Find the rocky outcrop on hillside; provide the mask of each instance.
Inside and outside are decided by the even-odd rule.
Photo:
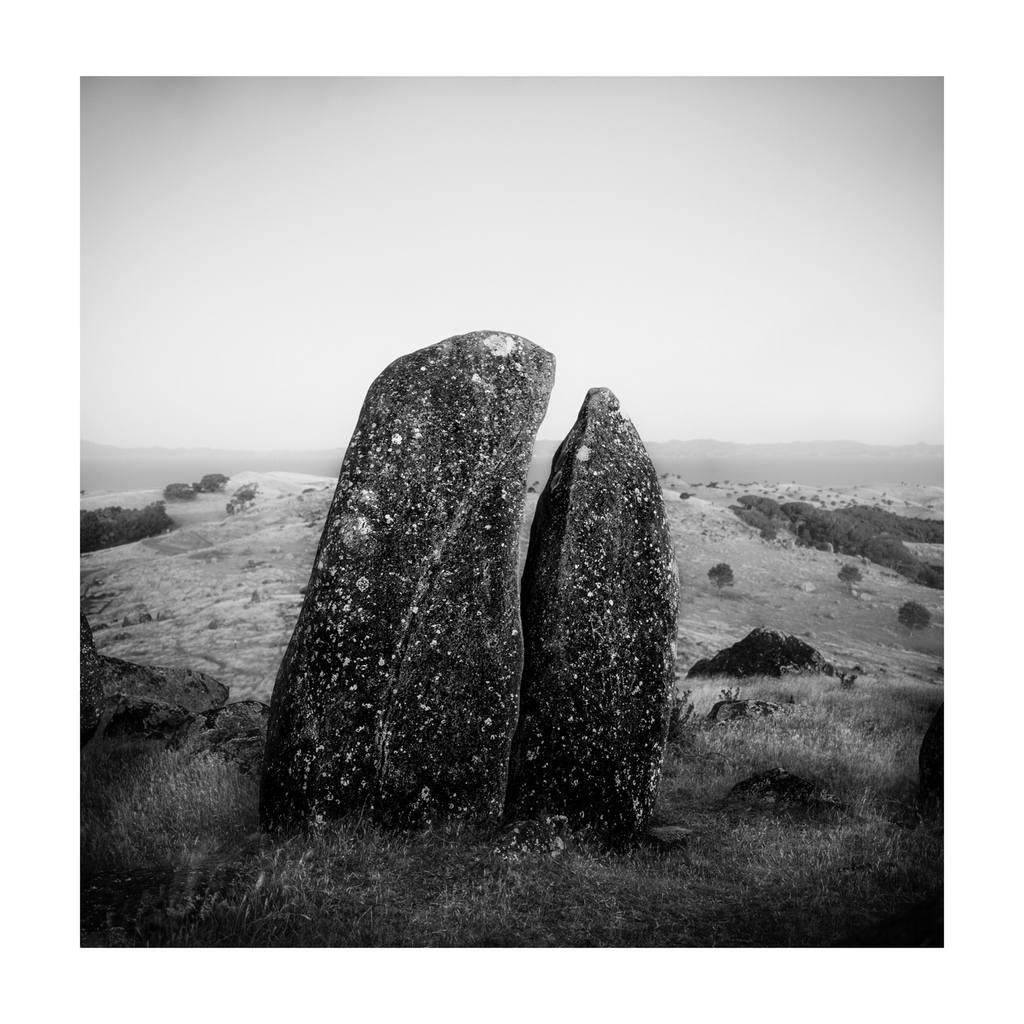
[[[554,376],[554,356],[526,339],[505,333],[478,332],[454,337],[396,360],[371,384],[343,464],[298,621],[274,684],[260,802],[261,822],[269,829],[298,826],[366,807],[384,824],[409,825],[449,818],[471,821],[496,819],[501,813],[523,663],[517,570],[518,538],[534,436],[545,411]]]
[[[710,659],[703,659],[694,664],[687,674],[687,678],[705,678],[719,676],[742,678],[752,676],[781,676],[794,673],[837,675],[837,670],[814,648],[799,638],[771,628],[757,628],[749,633],[744,639],[718,653]]]
[[[541,811],[566,815],[573,827],[588,826],[607,833],[634,836],[645,829],[657,790],[673,692],[678,579],[659,481],[639,435],[610,390],[596,387],[589,392],[576,422],[554,457],[549,481],[538,501],[522,584],[522,610],[526,649],[518,726],[512,750],[506,813],[527,818]]]
[[[80,667],[83,708],[83,744],[88,738],[86,734],[86,704],[89,709],[89,721],[95,716],[90,735],[94,732],[102,714],[107,721],[106,732],[146,736],[167,736],[197,712],[220,706],[226,702],[229,691],[213,677],[188,669],[146,666],[97,654],[87,619],[82,613]],[[102,693],[102,704],[96,713],[98,693]]]

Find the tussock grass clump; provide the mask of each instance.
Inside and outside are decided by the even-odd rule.
[[[682,721],[666,754],[655,820],[680,823],[690,830],[689,848],[666,853],[646,846],[610,849],[593,836],[571,836],[562,854],[502,854],[491,832],[463,829],[388,833],[356,815],[331,824],[315,835],[273,836],[258,831],[258,782],[223,763],[163,750],[160,743],[112,741],[84,753],[82,764],[82,887],[101,903],[110,872],[133,872],[134,882],[150,886],[145,913],[128,906],[104,912],[119,927],[89,939],[139,946],[828,946],[867,924],[924,899],[942,883],[942,811],[917,807],[917,751],[942,690],[913,683],[867,683],[844,689],[836,678],[742,680],[742,696],[794,703],[793,714],[709,726],[706,715],[719,696],[723,681],[707,680],[692,689],[695,713]],[[730,796],[730,789],[742,778],[778,766],[810,780],[827,799],[799,805]]]
[[[83,752],[81,772],[81,870],[128,870],[146,867],[176,869],[189,862],[197,846],[235,845],[258,828],[258,781],[237,771],[233,766],[214,758],[190,758],[187,752],[164,751],[161,741],[116,738]]]

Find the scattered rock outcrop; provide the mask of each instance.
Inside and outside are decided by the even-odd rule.
[[[236,765],[243,774],[258,774],[261,769],[265,751],[265,741],[270,712],[269,707],[260,701],[246,700],[227,704],[195,715],[182,724],[169,739],[167,748],[175,750],[188,750],[192,755],[216,757]]]
[[[450,818],[476,822],[501,816],[523,659],[517,576],[518,538],[535,433],[545,412],[554,376],[554,356],[526,339],[504,333],[478,332],[454,337],[396,360],[371,384],[347,452],[298,620],[275,682],[260,798],[261,821],[266,828],[296,827],[365,807],[382,823],[404,826]]]
[[[707,717],[707,721],[721,724],[736,720],[754,718],[765,718],[780,714],[787,714],[792,712],[794,705],[762,700],[724,700],[716,703],[712,708]]]
[[[145,666],[98,654],[86,618],[81,614],[81,630],[80,684],[83,697],[83,744],[92,734],[86,735],[86,703],[91,722],[98,691],[102,693],[102,703],[92,726],[93,733],[102,713],[107,720],[107,732],[147,736],[167,736],[197,712],[220,706],[227,701],[228,689],[211,676],[188,669]]]
[[[784,801],[807,803],[817,796],[814,783],[793,774],[782,768],[775,768],[767,771],[758,773],[739,782],[731,788],[730,795],[752,797],[773,802]]]
[[[742,640],[718,653],[709,659],[703,659],[694,664],[687,674],[687,678],[767,676],[779,677],[793,673],[823,674],[833,676],[837,674],[835,667],[810,645],[796,637],[773,628],[756,628]]]
[[[509,814],[528,818],[541,812],[565,814],[574,828],[588,826],[613,835],[634,836],[645,829],[657,790],[673,692],[678,579],[659,480],[639,435],[610,390],[596,387],[589,392],[574,426],[555,454],[550,479],[538,500],[522,584],[522,610],[526,649],[518,726],[512,748],[507,805]]]
[[[942,800],[944,795],[944,774],[943,703],[936,712],[923,738],[919,753],[919,793],[922,798]]]

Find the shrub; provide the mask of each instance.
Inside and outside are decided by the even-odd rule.
[[[840,581],[847,585],[848,589],[852,590],[854,584],[860,582],[863,578],[862,574],[858,568],[853,564],[847,563],[841,567],[837,575]]]
[[[193,485],[184,483],[173,483],[168,485],[164,488],[163,495],[165,500],[173,501],[194,500],[196,493]]]
[[[164,502],[160,501],[141,509],[123,509],[119,507],[109,507],[98,510],[80,511],[80,551],[84,553],[129,543],[160,534],[174,526],[174,521],[166,514]]]
[[[931,622],[931,616],[927,609],[919,603],[914,601],[908,601],[901,606],[898,613],[898,621],[907,628],[909,633],[914,630],[926,628]]]
[[[720,563],[712,567],[708,572],[708,576],[712,583],[720,589],[724,587],[734,585],[734,575],[730,566],[725,563]]]
[[[737,498],[737,502],[741,505],[747,508],[756,510],[768,517],[778,517],[782,515],[782,510],[779,503],[770,498],[748,494]]]
[[[229,515],[233,514],[237,511],[244,511],[254,503],[258,490],[258,483],[244,485],[237,489],[231,500],[227,503],[226,510]]]

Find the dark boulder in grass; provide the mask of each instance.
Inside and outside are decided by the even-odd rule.
[[[741,796],[774,802],[781,801],[805,803],[815,800],[817,795],[814,783],[793,774],[782,768],[778,767],[751,776],[735,784],[730,791],[730,796]]]
[[[538,501],[522,583],[522,612],[526,648],[519,723],[513,743],[506,813],[529,818],[541,813],[566,814],[572,827],[590,827],[612,836],[633,837],[645,830],[657,790],[673,693],[678,580],[659,480],[637,431],[610,390],[596,387],[589,392],[574,426],[555,454],[550,478]]]
[[[235,764],[243,774],[258,774],[261,769],[265,751],[265,741],[270,712],[269,707],[260,701],[247,700],[227,704],[192,716],[175,731],[168,741],[168,750],[186,750],[193,755],[211,756]]]
[[[528,340],[507,333],[479,332],[451,338],[396,360],[371,384],[347,451],[298,620],[274,685],[260,800],[261,823],[268,829],[297,827],[365,808],[382,824],[403,827],[450,819],[474,823],[501,816],[523,659],[518,590],[518,537],[535,434],[545,412],[554,376],[554,356]]]
[[[94,736],[106,702],[99,674],[96,670],[96,662],[99,656],[96,650],[92,633],[84,613],[80,613],[80,727],[82,748]]]
[[[837,675],[837,671],[815,648],[796,637],[773,628],[756,628],[740,641],[709,659],[703,659],[694,664],[687,674],[687,678],[704,678],[722,676],[741,678],[753,676],[780,676],[797,673]]]
[[[85,724],[86,692],[92,708],[98,691],[103,695],[93,728],[94,732],[102,714],[106,722],[106,731],[112,734],[130,734],[145,737],[167,736],[195,713],[223,705],[228,697],[228,688],[208,675],[188,669],[146,666],[99,654],[95,648],[87,621],[82,614],[81,685],[83,696],[83,743],[87,740]]]
[[[942,800],[944,793],[944,775],[943,703],[935,714],[924,736],[919,753],[919,793],[922,798]]]
[[[724,700],[716,703],[708,715],[708,721],[720,724],[738,720],[758,718],[767,718],[775,715],[791,713],[795,705],[759,700]]]

